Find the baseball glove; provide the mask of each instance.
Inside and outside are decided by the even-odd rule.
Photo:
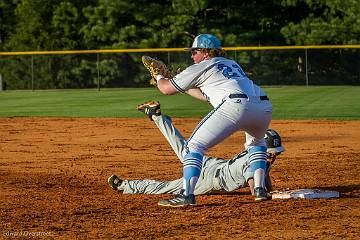
[[[145,67],[147,68],[151,75],[152,79],[151,78],[150,83],[151,85],[155,85],[157,84],[156,77],[159,75],[161,75],[166,78],[172,78],[172,75],[170,71],[166,65],[161,61],[150,57],[148,56],[142,56],[142,61]]]

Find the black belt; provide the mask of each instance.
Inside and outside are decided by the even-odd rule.
[[[248,96],[245,94],[231,94],[230,93],[229,98],[233,99],[231,98],[246,98],[247,100]],[[260,96],[260,100],[269,100],[268,96]]]

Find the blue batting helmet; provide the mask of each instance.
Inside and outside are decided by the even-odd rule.
[[[221,43],[219,39],[215,36],[210,34],[201,34],[197,36],[196,36],[194,40],[191,48],[187,50],[196,49],[220,49],[221,47]]]

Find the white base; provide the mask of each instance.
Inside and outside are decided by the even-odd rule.
[[[323,190],[317,189],[298,189],[296,190],[276,191],[271,192],[272,198],[273,199],[307,199],[326,198],[338,198],[340,197],[340,193],[336,191]]]

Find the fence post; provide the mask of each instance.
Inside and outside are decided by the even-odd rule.
[[[31,88],[33,92],[34,90],[34,55],[31,55]]]
[[[97,69],[97,86],[99,92],[100,90],[100,76],[99,61],[99,53],[97,53],[97,65],[96,63]]]
[[[309,83],[308,72],[308,57],[307,48],[305,48],[305,67],[306,81],[306,85],[308,88]]]

